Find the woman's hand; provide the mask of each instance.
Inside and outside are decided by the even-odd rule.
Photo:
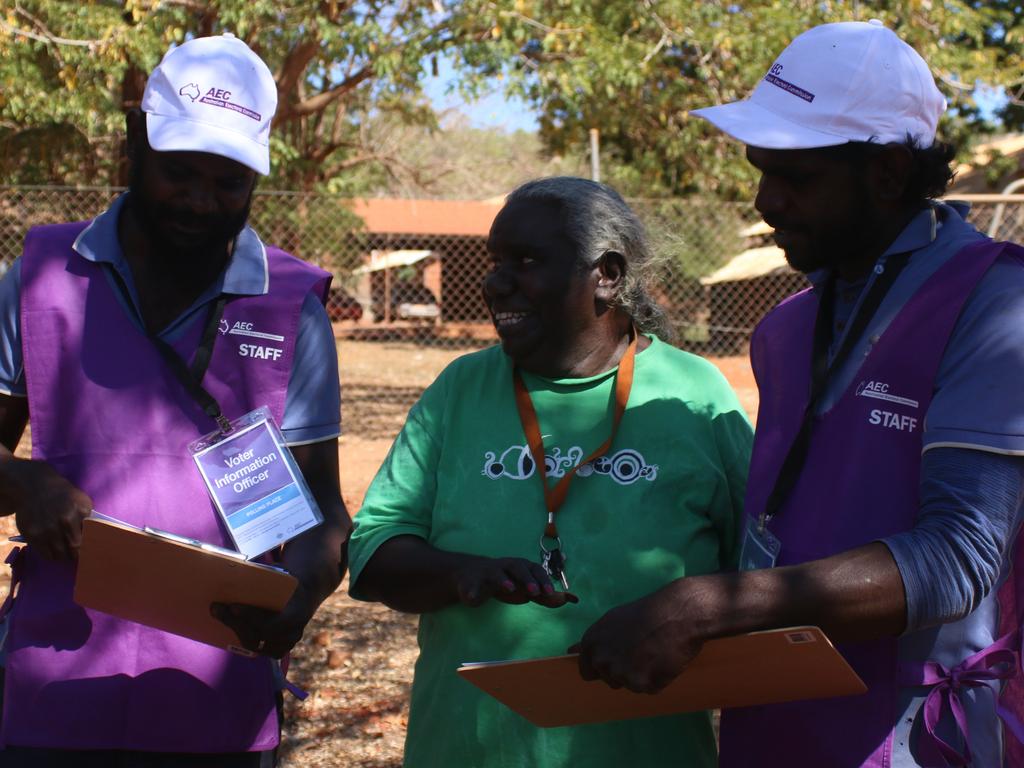
[[[567,602],[579,602],[574,594],[556,592],[549,577],[540,564],[521,558],[494,558],[476,557],[453,573],[459,602],[468,606],[478,606],[492,598],[510,604],[521,604],[532,602],[551,608],[561,607]]]
[[[496,558],[437,549],[419,536],[404,534],[387,540],[379,546],[357,577],[356,585],[363,599],[380,601],[397,610],[413,613],[427,613],[455,605],[479,606],[491,598],[512,604],[531,602],[553,608],[578,600],[573,594],[555,591],[550,579],[541,565],[523,558]]]

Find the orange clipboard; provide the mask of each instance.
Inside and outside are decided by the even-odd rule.
[[[708,641],[697,656],[672,683],[656,695],[639,694],[623,689],[613,689],[600,681],[585,681],[578,675],[577,654],[528,660],[463,664],[456,672],[539,727],[553,727],[650,717],[719,708],[727,708],[860,694],[868,688],[818,627],[804,626],[751,633]]]
[[[212,551],[199,543],[180,540],[105,519],[89,518],[84,520],[74,593],[74,600],[82,606],[245,655],[253,655],[241,647],[237,634],[210,615],[210,604],[214,602],[246,604],[277,611],[284,607],[297,586],[296,578],[284,571],[264,564],[245,561],[224,552]]]

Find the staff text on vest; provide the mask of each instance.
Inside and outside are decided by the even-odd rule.
[[[870,413],[868,421],[873,425],[879,425],[901,431],[915,431],[918,421],[916,418],[883,410],[873,409]]]
[[[279,359],[283,352],[281,349],[251,344],[243,344],[239,345],[239,356],[261,359],[270,359],[275,360]]]

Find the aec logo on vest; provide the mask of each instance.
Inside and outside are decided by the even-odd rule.
[[[256,331],[253,322],[237,321],[232,324],[225,320],[221,320],[219,330],[222,335],[234,335],[254,338],[266,341],[284,342],[284,336]],[[249,358],[278,360],[284,351],[277,347],[251,343],[240,343],[238,349],[240,356]]]
[[[856,390],[856,396],[871,398],[918,409],[920,405],[918,401],[892,394],[888,383],[877,381],[861,381]],[[868,420],[869,424],[902,431],[913,431],[917,429],[918,418],[882,409],[872,409],[869,413]]]

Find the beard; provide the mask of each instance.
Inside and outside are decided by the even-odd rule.
[[[215,265],[218,271],[229,258],[231,244],[249,219],[253,190],[251,190],[243,208],[231,214],[198,214],[190,209],[159,202],[147,194],[143,182],[148,151],[143,147],[133,158],[130,176],[128,202],[150,244],[152,256],[168,274],[205,272]]]
[[[775,242],[784,252],[787,261],[794,270],[807,274],[823,269],[842,269],[845,265],[860,264],[866,254],[873,253],[878,247],[878,235],[883,229],[882,216],[869,204],[866,189],[855,195],[851,203],[841,214],[826,222],[819,221],[803,222],[804,226],[774,219],[769,222],[777,231]]]

